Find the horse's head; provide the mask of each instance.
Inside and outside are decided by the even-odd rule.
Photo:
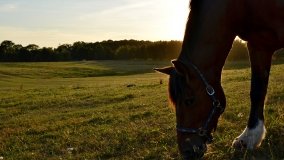
[[[218,84],[211,84],[215,86],[213,88],[201,72],[195,65],[190,63],[186,64],[179,61],[172,61],[175,67],[167,67],[154,70],[170,75],[169,82],[169,96],[171,100],[174,105],[176,111],[177,131],[177,137],[179,149],[185,160],[186,159],[192,159],[199,158],[203,156],[207,148],[206,144],[211,142],[212,140],[211,132],[216,129],[217,124],[219,116],[223,111],[225,104],[225,98],[221,86],[219,88]]]

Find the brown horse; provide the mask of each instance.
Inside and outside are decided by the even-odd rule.
[[[274,51],[284,47],[284,0],[192,0],[190,4],[191,9],[188,20],[181,52],[177,60],[172,61],[174,67],[166,67],[155,70],[170,75],[169,84],[169,90],[170,98],[174,104],[176,109],[177,133],[177,138],[180,152],[185,159],[193,159],[202,157],[206,150],[206,143],[211,142],[212,138],[211,134],[216,128],[219,116],[221,115],[226,105],[225,95],[221,86],[221,72],[233,41],[237,35],[248,43],[248,48],[250,57],[252,74],[250,95],[251,99],[251,110],[247,126],[241,135],[234,140],[233,147],[244,147],[248,149],[253,149],[259,146],[264,138],[266,130],[264,124],[264,117],[263,113],[265,96],[266,96],[272,57]]]

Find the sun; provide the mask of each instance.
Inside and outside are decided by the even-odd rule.
[[[168,25],[167,29],[168,31],[168,35],[170,39],[181,40],[183,39],[185,27],[186,27],[187,18],[189,13],[189,0],[173,0],[175,1],[171,1],[171,4],[168,16]]]
[[[148,25],[144,28],[143,29],[144,32],[140,39],[147,39],[147,38],[155,41],[158,40],[179,40],[179,41],[183,40],[187,19],[189,12],[189,0],[155,0],[155,4],[160,4],[160,6],[155,6],[154,8],[155,10],[151,13],[153,13],[150,17],[146,17],[149,19]],[[147,31],[147,34],[143,34],[146,33]]]

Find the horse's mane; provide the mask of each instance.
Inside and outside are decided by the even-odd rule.
[[[171,101],[175,106],[179,97],[183,97],[181,96],[185,95],[186,90],[185,89],[186,84],[185,77],[180,75],[180,74],[175,71],[170,77],[169,82],[169,90],[168,88],[169,93],[169,97]],[[192,28],[189,26],[192,26],[192,21],[196,20],[196,19],[199,15],[199,11],[201,6],[203,2],[203,0],[191,0],[190,5],[190,14],[188,28]]]
[[[191,0],[190,5],[190,7],[191,9],[199,3],[200,3],[200,0]]]
[[[200,7],[203,2],[202,0],[191,0],[190,4],[190,8],[191,12],[197,12],[198,11]]]

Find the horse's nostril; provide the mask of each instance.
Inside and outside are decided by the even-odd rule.
[[[182,155],[183,155],[183,159],[187,160],[188,159],[198,159],[202,158],[207,149],[206,145],[204,144],[200,146],[194,145],[191,146],[191,147],[184,149]]]
[[[200,151],[199,146],[198,148],[195,144],[193,147],[194,154],[195,153],[196,153]]]
[[[185,143],[190,143],[191,142],[190,138],[186,138],[185,141]]]

